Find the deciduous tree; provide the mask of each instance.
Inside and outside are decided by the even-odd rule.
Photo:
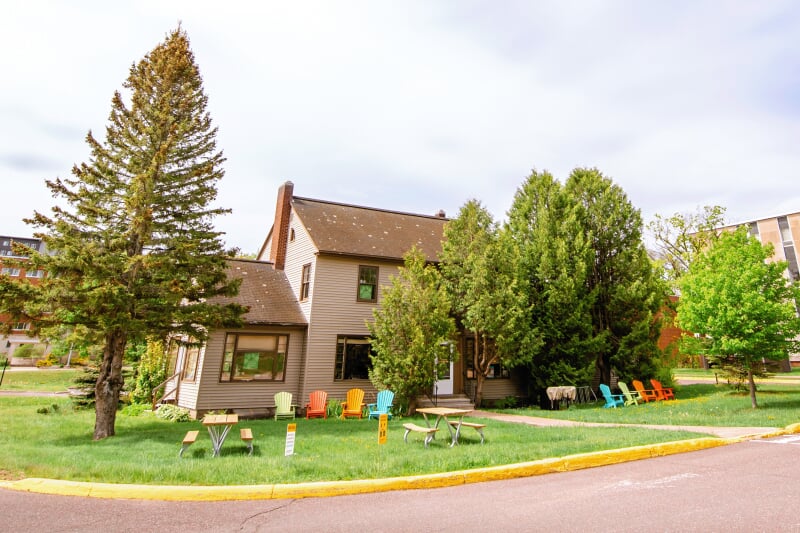
[[[46,181],[54,197],[66,202],[53,207],[50,217],[38,212],[27,222],[41,229],[36,235],[45,241],[48,253],[30,253],[30,261],[48,274],[38,287],[4,281],[0,286],[0,306],[14,315],[34,319],[40,327],[62,324],[71,326],[84,325],[100,338],[104,348],[96,386],[96,412],[94,440],[114,435],[117,405],[122,384],[122,361],[127,343],[151,335],[163,339],[170,333],[179,333],[203,340],[211,326],[236,325],[243,310],[239,305],[215,306],[206,301],[216,295],[234,296],[238,285],[225,277],[226,253],[218,231],[213,226],[214,218],[230,211],[214,206],[217,182],[223,177],[224,156],[216,147],[216,128],[212,126],[201,78],[187,35],[179,27],[132,68],[124,86],[130,99],[115,92],[104,142],[98,141],[90,131],[86,139],[92,154],[88,162],[73,167],[73,177]]]
[[[724,232],[712,246],[694,259],[688,271],[680,280],[681,298],[678,307],[677,323],[683,330],[701,335],[691,346],[708,356],[734,359],[747,373],[752,408],[757,407],[754,373],[758,365],[763,365],[763,359],[782,360],[799,348],[800,320],[797,315],[797,304],[800,300],[800,287],[785,276],[786,262],[771,260],[773,254],[772,245],[763,245],[756,239],[748,237],[747,228],[741,227],[735,232]]]

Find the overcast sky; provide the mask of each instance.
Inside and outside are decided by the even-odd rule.
[[[655,213],[693,212],[703,205],[723,205],[730,223],[800,211],[800,3],[793,1],[467,1],[200,1],[72,2],[28,0],[5,7],[0,23],[0,234],[24,237],[34,233],[21,219],[55,205],[43,180],[68,175],[73,164],[89,160],[85,136],[90,129],[102,139],[114,90],[120,90],[130,68],[181,23],[188,35],[209,97],[209,109],[227,160],[225,177],[219,184],[219,204],[234,211],[216,222],[228,244],[255,253],[272,224],[277,187],[288,179],[295,183],[295,195],[429,215],[443,208],[450,217],[470,198],[479,198],[498,220],[504,218],[517,189],[533,169],[549,171],[563,181],[578,166],[596,167],[624,189],[647,223]]]

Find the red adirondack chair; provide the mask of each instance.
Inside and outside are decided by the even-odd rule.
[[[649,389],[644,389],[643,383],[639,380],[633,380],[632,382],[636,390],[639,394],[641,398],[646,402],[659,400],[658,394],[655,390]]]
[[[661,400],[675,399],[674,392],[672,388],[664,388],[658,380],[652,379],[650,381],[657,394]]]
[[[319,390],[317,390],[310,393],[309,402],[305,407],[306,411],[306,419],[318,417],[327,418],[327,392]]]

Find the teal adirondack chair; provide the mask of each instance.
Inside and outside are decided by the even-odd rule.
[[[369,404],[368,407],[369,410],[368,419],[375,417],[377,420],[381,414],[387,414],[389,419],[392,419],[391,409],[394,397],[394,393],[388,389],[380,391],[377,395],[376,403]]]
[[[634,393],[631,392],[626,383],[619,381],[618,385],[625,398],[625,406],[634,405],[638,405],[638,392]]]
[[[274,398],[276,406],[274,420],[285,419],[295,419],[295,407],[292,403],[292,393],[286,392],[280,392],[275,394]]]
[[[610,388],[604,384],[600,384],[599,387],[602,394],[606,402],[603,408],[615,408],[618,406],[624,406],[624,402],[623,395],[615,395],[611,394]]]

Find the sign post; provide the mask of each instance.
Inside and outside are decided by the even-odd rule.
[[[287,425],[287,431],[285,447],[285,456],[290,456],[294,454],[294,450],[296,427],[296,423],[291,423]]]
[[[379,421],[378,444],[384,444],[387,442],[387,438],[388,418],[387,414],[379,414]]]

